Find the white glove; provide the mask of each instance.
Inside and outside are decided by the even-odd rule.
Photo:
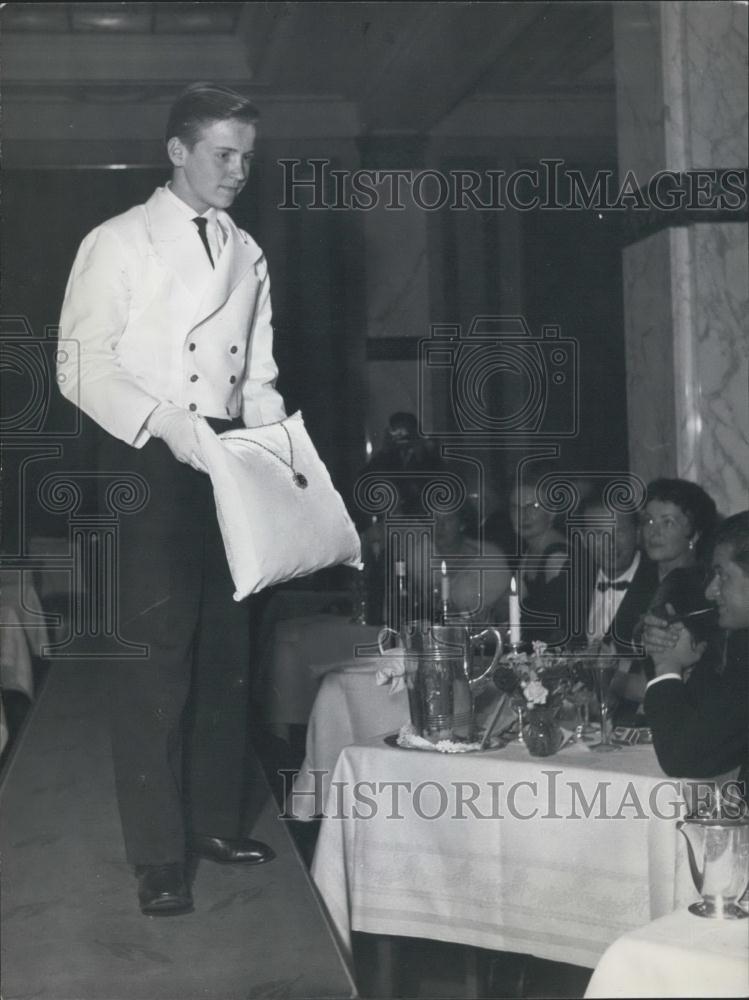
[[[196,431],[196,424],[201,418],[170,403],[161,403],[150,415],[146,424],[147,429],[151,435],[164,441],[178,460],[202,472],[207,472],[202,456],[202,451]]]

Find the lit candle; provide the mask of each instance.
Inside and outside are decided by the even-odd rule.
[[[520,621],[520,606],[515,577],[511,577],[511,591],[509,599],[510,639],[511,645],[519,645],[521,640]]]
[[[443,560],[441,564],[441,598],[443,602],[448,602],[450,594],[450,584],[447,572],[446,562]]]
[[[373,447],[372,442],[369,436],[367,434],[365,446],[366,457],[368,461],[371,457],[373,452]]]

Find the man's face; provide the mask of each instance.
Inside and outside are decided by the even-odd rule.
[[[634,517],[619,512],[613,516],[602,508],[592,508],[586,519],[586,529],[592,533],[590,548],[594,562],[609,578],[615,578],[628,570],[634,559],[637,546],[637,526]]]
[[[191,149],[174,136],[168,143],[168,152],[173,166],[172,191],[188,204],[200,215],[209,208],[226,209],[230,207],[248,179],[256,135],[255,125],[235,119],[216,121],[202,127],[198,140]]]
[[[716,545],[712,566],[712,577],[706,591],[706,597],[716,602],[719,610],[719,624],[722,628],[731,630],[749,628],[749,577],[739,565],[732,560],[733,552],[731,545]]]

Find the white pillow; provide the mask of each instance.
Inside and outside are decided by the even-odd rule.
[[[195,422],[204,460],[212,481],[218,517],[235,590],[234,599],[238,601],[269,586],[340,564],[362,569],[360,540],[349,514],[307,432],[300,411],[284,420],[267,426],[229,431],[217,436],[205,421]]]

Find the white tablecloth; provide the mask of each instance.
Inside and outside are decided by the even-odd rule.
[[[396,731],[409,720],[408,696],[405,690],[392,694],[389,685],[381,686],[375,682],[375,673],[383,664],[382,657],[353,660],[325,673],[312,709],[307,730],[305,759],[293,785],[293,790],[287,801],[287,813],[294,818],[307,820],[322,812],[328,794],[331,778],[341,750],[348,745],[365,741],[371,737]]]
[[[40,602],[33,584],[30,573],[17,570],[5,570],[0,573],[0,753],[7,744],[9,733],[2,701],[2,690],[23,693],[31,702],[34,698],[33,656],[40,656],[44,647],[49,643],[48,631]]]
[[[749,920],[727,921],[700,918],[683,909],[620,937],[607,949],[596,968],[585,993],[585,998],[696,997],[743,997],[749,995]]]
[[[43,610],[32,581],[30,573],[17,570],[5,570],[0,573],[0,688],[17,691],[26,695],[32,701],[34,697],[34,683],[32,663],[32,656],[41,656],[43,648],[50,642]]]
[[[349,946],[351,930],[443,940],[594,967],[607,947],[624,933],[697,899],[675,819],[683,808],[678,784],[661,775],[651,746],[628,748],[609,754],[597,754],[582,746],[569,747],[552,758],[532,758],[522,745],[488,753],[447,755],[388,747],[379,739],[340,752],[311,870],[345,948]],[[588,819],[580,796],[593,806]]]

